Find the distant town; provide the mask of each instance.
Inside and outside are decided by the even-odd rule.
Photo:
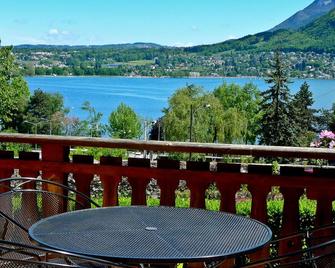
[[[92,75],[137,76],[160,77],[228,77],[249,76],[266,77],[270,69],[269,61],[273,56],[274,51],[263,52],[241,51],[215,53],[211,55],[189,52],[181,48],[152,47],[127,49],[98,47],[64,48],[60,47],[42,48],[32,46],[28,48],[17,47],[14,51],[23,74],[31,76],[38,75],[63,75],[67,76]],[[281,52],[285,64],[289,72],[289,77],[304,78],[331,79],[335,78],[335,62],[334,53],[298,52]]]

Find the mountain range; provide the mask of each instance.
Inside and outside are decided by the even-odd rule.
[[[315,19],[309,24],[305,25],[306,22],[298,21],[296,15],[295,15],[282,24],[275,27],[286,27],[286,29],[281,29],[274,31],[271,30],[253,35],[249,35],[239,39],[231,40],[211,45],[205,45],[186,48],[187,51],[192,52],[199,52],[214,53],[234,50],[235,51],[272,51],[278,49],[284,51],[312,51],[320,53],[327,52],[335,52],[335,9],[332,9],[331,11],[322,16]],[[320,5],[322,1],[324,4],[326,0],[316,0],[314,3],[305,9],[311,14],[310,7]],[[330,6],[334,4],[335,6],[335,0],[327,0]],[[313,17],[315,18],[316,14],[321,14],[320,11],[314,10]],[[301,27],[295,30],[291,27],[297,27],[298,23],[301,23]],[[323,11],[324,6],[320,6]],[[300,12],[306,14],[304,10]]]
[[[311,23],[320,17],[326,14],[335,8],[335,0],[316,0],[311,4],[304,9],[300,11],[299,11],[289,18],[273,28],[269,31],[273,32],[277,30],[283,29],[290,30],[297,30]]]

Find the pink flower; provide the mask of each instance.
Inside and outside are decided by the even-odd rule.
[[[332,131],[324,130],[319,134],[319,138],[322,139],[335,139],[335,135]]]
[[[331,131],[325,130],[323,130],[319,135],[318,139],[311,143],[310,146],[320,148],[320,147],[325,148],[335,149],[335,133]]]

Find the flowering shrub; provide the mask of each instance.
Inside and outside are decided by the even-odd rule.
[[[333,131],[323,130],[319,135],[318,139],[315,141],[311,143],[311,147],[320,147],[333,149],[335,145],[335,133],[331,132]]]

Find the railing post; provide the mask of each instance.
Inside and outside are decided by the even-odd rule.
[[[191,192],[191,198],[190,205],[191,207],[200,208],[205,208],[205,192],[210,182],[209,180],[206,180],[195,174],[192,178],[188,178],[187,180],[187,184]],[[209,173],[209,162],[200,162],[188,161],[187,164],[187,170],[198,171],[208,171]]]
[[[257,184],[252,184],[248,186],[248,188],[251,193],[252,197],[252,201],[251,218],[257,219],[258,220],[266,224],[267,222],[267,200],[268,194],[271,190],[271,187],[269,186],[256,183]],[[266,246],[252,254],[249,254],[250,259],[265,259],[269,257],[269,246]],[[255,179],[258,177],[256,177],[252,180],[262,182],[261,178],[259,176],[259,180]]]
[[[112,174],[108,175],[100,175],[100,178],[102,182],[103,186],[103,206],[116,206],[118,203],[118,194],[117,187],[118,189],[118,184],[120,181],[120,177],[115,175],[116,174]],[[120,157],[112,157],[102,156],[100,159],[100,165],[117,166],[122,166],[122,158]]]
[[[44,144],[41,146],[42,160],[42,161],[49,162],[64,163],[68,163],[69,161],[69,146],[63,146],[60,144]],[[43,170],[43,178],[49,180],[57,182],[62,184],[66,184],[66,176],[68,175],[60,171],[52,170],[46,169],[48,170]],[[59,189],[58,187],[55,189],[47,189],[50,190],[54,190]],[[52,187],[51,185],[48,187]]]
[[[272,187],[259,185],[255,184],[257,185],[249,185],[248,188],[251,193],[252,197],[252,201],[251,218],[253,218],[265,223],[267,222],[267,197]]]
[[[77,190],[82,193],[89,197],[90,197],[90,188],[93,177],[93,174],[82,173],[80,172],[76,172],[75,174],[74,172],[74,177],[76,184]],[[94,160],[93,156],[89,155],[73,155],[73,160],[72,158],[73,163],[82,164],[93,164]],[[91,206],[81,198],[77,196],[76,197],[77,202],[82,203],[87,209]]]
[[[41,151],[42,161],[48,162],[65,163],[69,162],[69,146],[64,146],[60,144],[42,144],[41,147]],[[66,180],[67,176],[64,172],[50,169],[42,170],[42,175],[43,179],[54,181],[61,184],[68,185]],[[55,186],[51,184],[47,184],[47,191],[55,192],[60,194],[67,195],[60,187]],[[59,204],[58,211],[62,212],[67,210],[67,202]],[[45,215],[48,215],[48,208],[47,204],[47,200],[43,200],[43,208]]]
[[[282,221],[281,236],[289,235],[295,233],[299,231],[299,221],[300,216],[299,207],[299,199],[305,191],[302,189],[282,187],[280,192],[283,194],[284,200],[283,216]],[[279,249],[280,253],[284,254],[288,252],[292,252],[292,250],[297,250],[301,249],[301,241],[296,239],[279,244]]]
[[[0,178],[2,179],[6,178],[10,178],[11,177],[13,173],[13,169],[5,166],[1,166],[0,171]],[[13,159],[14,157],[14,152],[12,151],[0,151],[0,159]],[[8,187],[10,186],[8,181],[8,183],[3,187],[2,188],[0,184],[0,193],[8,191],[9,189]]]
[[[319,190],[307,189],[307,194],[308,198],[315,200],[317,200],[316,220],[315,225],[316,228],[323,225],[327,225],[332,223],[333,221],[332,208],[332,202],[334,199],[334,193],[330,192],[326,190]]]
[[[148,182],[149,184],[150,176],[150,172],[146,173],[145,171],[144,174],[141,174],[137,177],[128,177],[128,180],[131,185],[132,189],[132,205],[146,205],[146,189]],[[140,167],[150,169],[150,161],[149,159],[129,158],[128,161],[128,166],[131,167]]]
[[[172,177],[169,176],[164,174],[163,170],[166,169],[180,170],[180,162],[176,160],[158,159],[157,162],[157,168],[162,170],[160,177],[158,179],[158,184],[161,188],[161,194],[160,205],[165,206],[175,206],[175,191],[178,186],[178,183],[180,178],[174,176]]]
[[[23,177],[32,177],[36,178],[39,174],[39,171],[37,167],[35,168],[30,166],[27,168],[21,168],[20,171],[20,175]],[[39,153],[37,152],[27,152],[21,151],[23,152],[19,152],[19,159],[22,160],[26,161],[27,160],[32,160],[39,161]],[[27,184],[26,184],[27,186],[29,185]]]
[[[236,213],[236,192],[240,189],[241,185],[240,183],[235,181],[233,177],[241,176],[240,169],[240,164],[235,164],[217,163],[217,169],[218,177],[216,181],[217,186],[221,194],[221,210],[227,212],[232,213]]]

